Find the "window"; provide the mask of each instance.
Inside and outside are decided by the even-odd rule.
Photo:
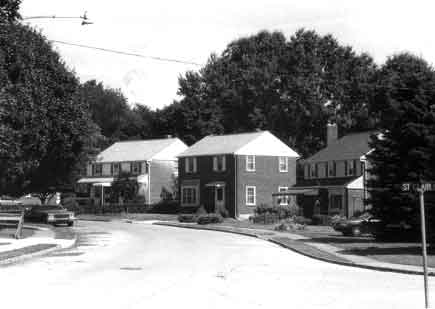
[[[94,164],[93,167],[93,175],[96,176],[101,176],[102,174],[102,164]]]
[[[328,163],[328,169],[329,169],[328,173],[328,177],[335,177],[336,175],[336,162],[334,161]]]
[[[280,196],[279,199],[279,205],[280,205],[284,206],[289,205],[289,196]],[[278,192],[286,192],[288,189],[288,187],[278,187]]]
[[[128,163],[122,163],[121,166],[121,171],[124,172],[131,173],[131,163],[127,162]]]
[[[306,179],[310,179],[311,177],[311,166],[310,164],[306,164],[307,175],[306,173]]]
[[[185,160],[185,172],[188,173],[193,173],[197,172],[197,161],[196,157],[186,157]]]
[[[331,209],[336,209],[341,210],[342,208],[342,196],[340,195],[331,195]]]
[[[356,171],[356,161],[354,160],[350,160],[352,161],[348,161],[346,165],[347,165],[347,170],[348,168],[347,174],[348,176],[352,176],[355,175]]]
[[[255,156],[253,155],[247,155],[246,158],[246,171],[255,171]]]
[[[111,174],[114,175],[118,175],[120,170],[120,164],[118,163],[112,163],[111,168]]]
[[[132,165],[132,174],[137,175],[141,174],[141,162],[133,162]]]
[[[219,156],[214,156],[213,159],[213,170],[216,171],[220,172],[221,171],[225,171],[226,169],[226,157],[223,155]]]
[[[182,186],[182,205],[190,206],[194,206],[198,205],[198,187],[196,186]]]
[[[246,205],[255,206],[256,204],[256,187],[254,186],[246,186]]]
[[[311,178],[317,178],[318,176],[318,168],[317,164],[312,164],[310,170],[311,168]]]
[[[279,157],[279,172],[288,172],[288,157]]]

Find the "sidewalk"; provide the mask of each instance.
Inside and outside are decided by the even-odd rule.
[[[74,246],[76,242],[76,236],[71,234],[67,235],[61,233],[57,233],[50,228],[33,225],[25,225],[24,228],[34,229],[34,233],[30,237],[19,239],[0,237],[0,266],[23,261],[33,257],[40,256],[59,249],[65,249]]]
[[[385,271],[419,275],[423,274],[422,267],[418,266],[388,263],[375,260],[371,258],[349,254],[341,254],[342,249],[328,244],[311,242],[303,242],[303,240],[310,240],[311,238],[288,232],[282,232],[270,231],[248,228],[238,228],[221,225],[210,225],[202,226],[195,223],[163,222],[155,222],[152,224],[168,226],[204,230],[209,230],[239,234],[247,236],[256,237],[274,243],[291,250],[309,257],[327,262],[348,266],[357,267],[381,271]],[[428,268],[429,276],[435,276],[435,268]]]

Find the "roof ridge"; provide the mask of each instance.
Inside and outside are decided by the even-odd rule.
[[[145,139],[129,140],[117,141],[112,144],[112,145],[118,143],[138,142],[154,141],[158,141],[173,140],[178,139],[178,137],[175,137],[171,138],[157,138]]]

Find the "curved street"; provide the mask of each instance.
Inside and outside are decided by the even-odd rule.
[[[18,265],[0,268],[1,279],[2,303],[18,308],[183,308],[381,308],[424,308],[423,280],[421,276],[374,271],[337,265],[314,260],[262,240],[233,234],[158,226],[150,224],[131,224],[119,221],[107,222],[94,222],[78,221],[75,229],[80,237],[76,248],[58,252]],[[431,291],[435,287],[430,277]]]

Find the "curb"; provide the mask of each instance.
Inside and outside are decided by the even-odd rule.
[[[166,226],[173,227],[177,227],[182,228],[199,230],[214,231],[226,233],[238,234],[239,235],[251,237],[256,238],[260,238],[261,240],[261,237],[253,233],[244,232],[227,230],[221,229],[217,229],[208,227],[194,226],[188,226],[172,224],[170,223],[156,222],[152,224],[155,225]]]
[[[194,226],[185,226],[173,224],[168,224],[160,222],[155,222],[154,225],[159,225],[164,226],[184,228],[190,229],[203,230],[231,233],[246,236],[252,237],[264,240],[307,257],[325,262],[343,266],[354,267],[378,271],[387,272],[391,272],[412,275],[423,275],[423,271],[418,271],[380,266],[375,266],[371,265],[361,264],[350,262],[345,262],[324,258],[309,254],[301,250],[292,247],[273,239],[264,237],[251,233],[235,231],[219,229],[212,228],[208,227]],[[428,275],[435,278],[435,272],[429,272]]]
[[[0,266],[5,266],[16,263],[23,262],[30,259],[48,254],[58,250],[68,249],[73,247],[76,245],[78,238],[76,235],[72,240],[71,244],[68,245],[64,247],[62,245],[58,244],[53,247],[45,249],[40,250],[35,252],[14,257],[3,259],[5,260],[0,260]]]

